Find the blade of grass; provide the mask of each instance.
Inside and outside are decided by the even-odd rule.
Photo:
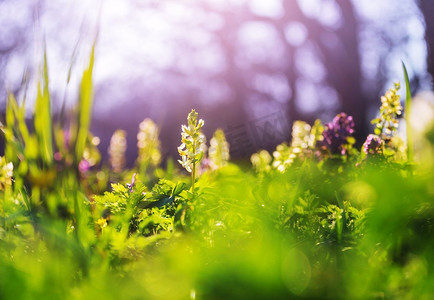
[[[42,160],[48,165],[51,165],[53,161],[52,132],[52,122],[51,113],[50,96],[48,87],[49,83],[48,78],[48,67],[47,60],[46,49],[44,49],[43,81],[43,82],[38,81],[37,97],[35,105],[35,114],[34,118],[35,126],[35,131],[38,137],[38,142],[41,153]]]
[[[11,93],[9,93],[6,109],[5,115],[6,123],[3,129],[3,131],[5,138],[5,154],[7,161],[14,162],[16,161],[15,142],[14,135],[13,131],[15,126],[15,122],[14,105],[15,99]]]
[[[19,108],[17,104],[15,99],[15,101],[16,105],[14,106],[16,118],[18,124],[18,128],[20,132],[22,138],[25,144],[28,145],[30,137],[30,134],[26,123],[25,122],[25,105],[24,100],[20,107]],[[13,97],[12,93],[10,96]]]
[[[408,161],[410,164],[413,160],[413,145],[412,134],[410,118],[411,118],[411,100],[412,102],[411,92],[408,74],[405,64],[402,61],[402,65],[405,79],[406,89],[405,113],[406,128],[407,142],[407,151]]]
[[[88,135],[90,124],[92,109],[93,96],[92,77],[94,61],[95,41],[92,47],[90,59],[88,68],[84,71],[80,87],[79,115],[79,126],[76,144],[76,161],[78,162],[82,157]]]
[[[343,230],[344,230],[346,225],[345,208],[344,204],[338,192],[336,190],[335,192],[335,196],[337,200],[339,207],[342,211],[341,215],[341,219],[338,219],[337,226],[338,241],[341,242]]]

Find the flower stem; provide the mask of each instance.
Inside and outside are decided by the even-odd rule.
[[[192,187],[191,185],[192,192],[194,195],[195,180],[196,166],[196,162],[193,162],[193,166],[191,174],[192,180]]]

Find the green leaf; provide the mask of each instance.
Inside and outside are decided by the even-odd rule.
[[[180,194],[183,190],[187,189],[187,184],[183,182],[182,183],[178,183],[173,189],[172,194],[172,196],[176,196]]]
[[[204,152],[202,151],[198,153],[193,161],[193,162],[198,163],[201,161],[204,156]]]
[[[355,144],[356,140],[354,137],[347,137],[347,143],[352,145]]]
[[[411,116],[411,100],[412,102],[411,92],[408,74],[408,73],[405,65],[403,61],[402,64],[405,79],[406,87],[406,91],[405,112],[406,129],[407,137],[407,148],[408,162],[411,163],[413,159],[413,145],[412,134],[410,118]]]
[[[89,64],[88,68],[84,71],[80,87],[79,115],[78,130],[78,134],[76,144],[76,160],[77,162],[82,158],[86,142],[88,135],[90,124],[92,111],[93,95],[92,76],[94,63],[95,53],[95,41],[94,43],[91,52]]]
[[[165,197],[157,197],[160,198],[159,200],[151,202],[145,205],[145,208],[160,207],[161,207],[165,205],[170,204],[174,201],[175,198],[172,196],[167,197],[167,196]]]
[[[5,156],[8,161],[15,162],[17,158],[17,154],[16,149],[17,144],[14,136],[15,120],[15,116],[13,107],[14,105],[15,99],[13,95],[9,94],[8,101],[6,107],[5,117],[6,121],[6,126],[3,127],[2,130],[5,136]]]
[[[52,126],[51,109],[49,89],[47,57],[45,48],[44,51],[43,79],[43,82],[38,81],[37,92],[37,96],[35,104],[35,111],[34,120],[35,130],[38,140],[38,145],[40,150],[40,154],[42,159],[47,165],[51,165],[53,161],[52,133]]]
[[[128,192],[128,188],[123,185],[119,183],[114,183],[111,185],[113,193],[124,194],[126,194]]]
[[[340,209],[342,210],[341,215],[341,219],[337,217],[336,221],[337,223],[337,227],[338,241],[340,242],[342,237],[342,233],[345,227],[346,222],[345,211],[345,207],[343,202],[340,196],[337,191],[335,191],[335,195]]]
[[[383,153],[384,153],[385,156],[391,156],[395,155],[396,152],[392,149],[390,148],[385,148]]]

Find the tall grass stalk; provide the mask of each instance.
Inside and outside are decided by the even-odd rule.
[[[94,62],[95,54],[95,41],[94,43],[91,52],[89,64],[88,68],[84,71],[80,87],[79,119],[79,126],[77,139],[76,146],[76,156],[77,162],[82,158],[86,142],[88,135],[90,124],[92,111],[93,95],[93,91],[92,78]]]
[[[48,67],[46,49],[44,49],[43,70],[43,82],[38,82],[37,94],[34,119],[35,121],[35,132],[38,137],[39,147],[41,151],[40,155],[41,155],[43,162],[49,166],[53,163],[52,128],[51,107],[49,90]]]
[[[411,119],[411,100],[412,102],[411,92],[408,74],[405,64],[402,61],[402,65],[405,79],[406,89],[405,113],[406,128],[407,144],[407,152],[408,162],[412,164],[413,158],[413,142],[412,137],[411,122],[410,117]]]

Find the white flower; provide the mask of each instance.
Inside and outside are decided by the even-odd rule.
[[[187,120],[188,120],[188,125],[182,125],[181,128],[181,138],[182,144],[178,147],[178,151],[182,159],[177,161],[189,172],[192,172],[198,163],[202,160],[204,153],[205,136],[202,134],[201,129],[205,123],[201,118],[198,122],[197,118],[198,116],[194,109],[189,113]]]

